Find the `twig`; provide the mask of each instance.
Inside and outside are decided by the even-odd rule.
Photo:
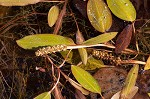
[[[138,64],[145,65],[146,63],[146,62],[135,60],[121,60],[121,62],[119,63],[124,64]]]
[[[58,68],[61,68],[63,66],[67,59],[71,51],[72,50],[70,50],[65,58],[63,62]]]
[[[0,31],[1,31],[5,28],[17,21],[23,18],[37,14],[43,15],[47,15],[45,13],[41,13],[33,12],[34,13],[27,14],[23,16],[15,18],[14,20],[11,20],[6,24],[1,27],[0,26]]]
[[[58,84],[60,79],[60,69],[58,69],[58,77],[57,81],[53,87],[49,92],[50,93],[53,91]]]
[[[61,11],[56,22],[53,34],[58,34],[59,31],[62,25],[63,18],[66,13],[66,8],[68,1],[69,0],[65,0],[65,3],[62,10]]]

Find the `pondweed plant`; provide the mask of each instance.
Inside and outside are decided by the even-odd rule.
[[[74,15],[73,16],[77,28],[76,39],[76,43],[70,38],[59,35],[59,31],[62,25],[63,19],[66,14],[66,9],[68,0],[62,1],[58,1],[59,2],[63,3],[64,1],[64,5],[59,13],[59,6],[55,5],[51,7],[48,13],[48,24],[51,28],[55,23],[54,32],[52,33],[30,35],[16,41],[19,46],[25,49],[31,50],[35,50],[35,55],[38,57],[43,57],[47,59],[51,65],[52,76],[54,80],[54,84],[52,88],[47,92],[45,92],[34,98],[37,99],[51,99],[51,93],[54,92],[56,99],[60,99],[63,97],[58,86],[60,85],[60,75],[63,75],[67,81],[69,81],[72,86],[81,91],[84,95],[88,95],[90,90],[90,92],[101,94],[99,95],[103,98],[100,86],[96,80],[92,76],[92,75],[79,66],[83,63],[86,68],[87,63],[91,61],[91,65],[96,63],[101,66],[97,68],[108,67],[101,62],[97,62],[94,58],[90,56],[88,52],[88,48],[97,47],[104,47],[108,48],[115,49],[115,53],[139,53],[133,50],[127,49],[131,39],[132,35],[135,31],[134,26],[136,19],[136,11],[132,3],[128,0],[106,0],[107,4],[102,0],[89,0],[87,4],[87,12],[88,18],[92,26],[98,31],[102,33],[102,34],[87,40],[85,40],[78,26],[78,24]],[[126,79],[125,85],[123,89],[119,93],[113,97],[117,97],[123,99],[127,98],[130,99],[137,93],[138,88],[135,89],[135,84],[138,74],[139,64],[145,65],[146,64],[145,70],[150,69],[150,66],[148,65],[149,61],[147,63],[145,62],[134,60],[122,60],[119,58],[114,58],[114,56],[110,54],[106,51],[99,51],[93,50],[93,56],[104,60],[109,60],[117,64],[116,65],[129,63],[134,64],[128,75]],[[74,80],[65,74],[61,69],[64,65],[73,49],[78,49],[82,62],[78,63],[79,64],[74,64],[70,62],[71,66],[71,70],[78,83]],[[112,13],[119,18],[125,21],[129,21],[129,23],[118,36],[116,42],[115,46],[110,43],[114,37],[115,38],[119,31],[113,32],[107,32],[113,24],[112,19]],[[4,0],[0,1],[0,5],[7,6],[24,6],[30,4],[34,4],[40,2],[55,2],[57,1],[45,0],[26,0],[26,3],[24,0],[20,1]],[[52,53],[68,51],[69,50],[65,56],[65,58],[61,65],[54,64],[53,60],[48,56]],[[38,68],[36,69],[44,72],[42,68]],[[133,96],[130,94],[134,92]],[[59,96],[55,95],[59,93]],[[111,97],[113,99],[117,99],[115,98]]]

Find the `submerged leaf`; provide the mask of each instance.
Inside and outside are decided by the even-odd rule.
[[[95,59],[96,58],[91,57],[87,60],[87,64],[86,65],[82,64],[78,66],[82,68],[85,70],[93,70],[97,68],[101,68],[106,66],[104,65],[103,61]]]
[[[45,92],[43,93],[42,93],[34,98],[35,99],[51,99],[51,94],[49,92]]]
[[[19,46],[25,49],[31,49],[44,46],[51,46],[63,44],[68,45],[74,45],[74,43],[72,39],[65,37],[57,35],[51,34],[37,34],[33,35],[30,35],[16,41]]]
[[[94,44],[93,45],[95,44],[107,42],[112,39],[117,35],[117,32],[111,32],[109,33],[105,33],[98,36],[97,36],[85,41],[84,43],[83,41],[83,44],[87,44],[88,45],[89,44],[90,45]]]
[[[133,91],[131,91],[134,86],[135,86],[136,80],[138,75],[139,65],[135,64],[131,69],[128,74],[125,82],[125,86],[123,88],[121,92],[121,98],[123,99],[127,99],[129,94],[133,94],[131,92]]]
[[[58,18],[59,13],[59,9],[58,6],[52,6],[49,11],[48,14],[48,25],[51,27],[55,24]]]
[[[147,60],[146,64],[144,68],[144,70],[149,70],[150,68],[150,55]]]
[[[77,66],[72,65],[71,68],[71,70],[74,76],[79,83],[86,89],[90,91],[95,93],[99,93],[101,96],[101,89],[98,83],[93,77],[93,76],[88,73],[88,72],[81,68]]]
[[[43,0],[0,0],[0,5],[5,6],[24,6],[30,4],[34,4],[39,2]]]
[[[112,17],[110,12],[107,6],[103,0],[89,0],[87,6],[87,14],[90,21],[93,27],[97,30],[101,32],[105,32],[106,31],[111,27],[112,23]]]
[[[115,51],[115,53],[121,53],[121,51],[125,50],[128,46],[129,45],[131,40],[133,28],[132,30],[132,24],[128,24],[130,25],[127,25],[119,35],[117,38],[115,48],[116,46]]]
[[[108,5],[108,6],[114,15],[115,15],[119,18],[123,20],[130,21],[134,21],[136,18],[136,11],[134,7],[130,1],[131,0],[106,0]]]

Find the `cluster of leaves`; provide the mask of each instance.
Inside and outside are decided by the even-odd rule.
[[[88,47],[99,46],[104,46],[109,47],[104,43],[108,42],[114,38],[119,33],[117,32],[107,32],[110,28],[113,23],[112,22],[112,17],[111,12],[116,16],[121,19],[125,21],[130,21],[130,24],[127,25],[119,35],[116,41],[116,44],[114,48],[116,53],[120,53],[126,49],[130,43],[130,42],[134,28],[134,22],[136,19],[136,12],[134,7],[130,1],[128,0],[106,0],[107,4],[102,0],[89,0],[87,4],[87,12],[88,18],[91,24],[94,28],[95,29],[104,34],[101,34],[97,36],[87,40],[85,40],[83,36],[78,27],[76,20],[75,20],[77,28],[76,37],[76,43],[70,38],[58,35],[60,29],[62,24],[63,18],[66,12],[66,6],[68,2],[68,0],[64,0],[64,5],[61,11],[59,13],[59,7],[55,5],[55,6],[51,7],[48,13],[48,24],[51,28],[55,25],[53,34],[42,34],[30,35],[16,41],[19,46],[25,49],[32,49],[34,50],[40,48],[38,47],[43,47],[43,49],[42,50],[38,50],[39,53],[45,53],[40,55],[40,56],[45,57],[50,61],[52,65],[54,65],[58,73],[57,84],[56,82],[54,86],[49,92],[45,92],[34,98],[37,99],[50,99],[51,95],[51,93],[55,88],[58,92],[57,87],[60,77],[59,78],[60,73],[69,81],[71,85],[73,85],[76,89],[80,90],[83,94],[88,95],[89,91],[100,94],[102,97],[100,85],[98,83],[92,76],[92,75],[83,69],[82,66],[92,65],[96,66],[97,65],[101,65],[97,68],[106,66],[103,63],[98,61],[92,57],[88,58],[88,53],[86,48]],[[71,69],[72,73],[76,79],[79,83],[79,84],[63,73],[60,69],[65,64],[63,63],[59,66],[55,66],[54,64],[48,56],[47,54],[61,51],[63,51],[58,48],[54,47],[53,46],[57,46],[55,45],[65,45],[67,50],[78,49],[81,59],[83,64],[77,65],[76,63],[75,65],[71,63]],[[130,99],[135,95],[138,90],[138,89],[135,85],[138,73],[139,68],[139,64],[134,64],[128,75],[126,79],[125,85],[121,91],[115,94],[112,98],[113,99],[119,99],[120,96],[123,99],[127,98]],[[2,0],[4,1],[0,1],[0,5],[9,6],[22,6],[30,4],[34,4],[39,2],[43,2],[46,0],[26,0],[26,2],[23,1],[25,0],[19,1],[13,1],[13,3],[10,2],[10,0]],[[148,62],[147,63],[145,67],[145,70],[150,69],[150,66]],[[67,59],[69,55],[72,52],[68,52],[68,54],[64,56]],[[46,46],[52,46],[53,47],[49,47],[44,47]],[[65,59],[64,62],[66,61]]]

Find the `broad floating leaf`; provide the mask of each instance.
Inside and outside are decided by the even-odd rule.
[[[5,6],[24,6],[30,4],[34,4],[40,2],[42,0],[0,0],[0,5]]]
[[[79,48],[78,50],[82,61],[85,66],[87,62],[87,60],[88,54],[86,49],[84,48]]]
[[[112,23],[112,17],[110,11],[107,6],[103,0],[89,0],[87,6],[87,14],[90,21],[93,27],[97,30],[101,32],[105,32],[106,31],[111,27]]]
[[[103,61],[95,59],[96,58],[91,57],[87,60],[87,64],[86,65],[82,64],[78,66],[82,68],[85,70],[93,70],[97,68],[99,68],[106,67],[103,62]]]
[[[45,92],[43,93],[42,93],[34,98],[35,99],[51,99],[51,94],[49,92]]]
[[[90,39],[85,41],[84,43],[83,41],[83,44],[92,45],[92,44],[95,45],[93,44],[103,43],[108,41],[114,38],[117,34],[117,32],[111,32],[109,33],[105,33]]]
[[[132,94],[131,91],[134,86],[135,86],[136,80],[138,75],[139,65],[135,64],[131,69],[128,74],[125,82],[125,86],[123,88],[121,92],[121,98],[123,99],[127,99],[129,94]]]
[[[98,83],[93,77],[93,76],[88,73],[88,72],[81,68],[77,66],[72,65],[71,68],[73,74],[77,81],[86,89],[90,91],[95,93],[99,93],[101,96],[101,89]]]
[[[134,86],[131,90],[130,94],[127,96],[127,99],[132,99],[134,96],[138,91],[138,87],[136,86]],[[121,91],[117,92],[117,93],[113,95],[111,99],[120,99],[120,95]]]
[[[132,35],[133,27],[132,29],[132,24],[128,24],[130,25],[127,25],[119,35],[117,38],[115,48],[116,46],[115,51],[115,53],[120,53],[127,48],[130,43]]]
[[[51,34],[37,34],[33,35],[30,35],[16,41],[19,46],[25,49],[31,49],[43,46],[51,46],[63,44],[68,45],[74,45],[74,43],[72,39],[65,37],[57,35]]]
[[[48,14],[48,25],[51,27],[55,24],[58,18],[59,13],[59,9],[58,6],[52,6],[49,11]]]
[[[136,18],[136,11],[134,7],[130,1],[131,0],[107,0],[108,7],[109,7],[113,14],[117,16],[119,18],[126,21],[134,21]]]
[[[150,55],[147,60],[146,64],[144,68],[144,70],[149,70],[150,68]]]

